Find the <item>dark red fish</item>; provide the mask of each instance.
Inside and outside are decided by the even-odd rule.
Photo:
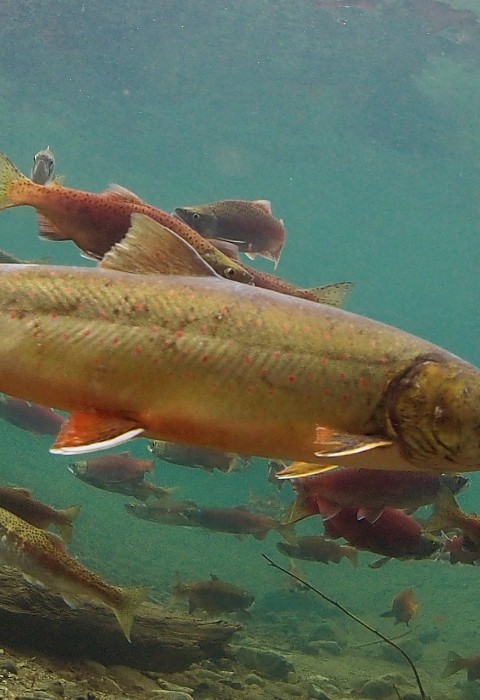
[[[447,537],[444,543],[443,551],[449,553],[449,560],[452,565],[459,563],[472,565],[480,561],[480,550],[471,543],[468,538],[463,535],[459,535],[451,538]]]
[[[366,520],[358,520],[356,508],[343,507],[335,516],[324,522],[325,536],[332,539],[344,538],[349,544],[363,550],[367,550],[382,556],[400,559],[420,559],[427,558],[436,552],[442,544],[424,536],[420,525],[416,520],[402,511],[396,509],[386,508],[380,517],[375,523],[371,523]]]
[[[44,435],[57,436],[64,422],[64,418],[51,409],[8,396],[4,396],[0,401],[0,418],[13,425],[19,428],[30,432],[36,435]]]
[[[342,468],[314,476],[292,480],[292,484],[298,496],[289,512],[288,521],[294,522],[319,512],[326,518],[331,517],[339,512],[343,506],[358,508],[357,515],[358,520],[364,518],[373,523],[380,516],[385,507],[401,509],[415,509],[433,503],[438,498],[442,485],[456,494],[468,484],[468,479],[460,475],[437,475],[432,473],[412,472],[407,473],[402,472],[374,470],[362,470],[351,468]]]

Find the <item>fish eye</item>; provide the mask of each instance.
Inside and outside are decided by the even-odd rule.
[[[236,272],[235,268],[231,267],[227,267],[224,271],[224,276],[228,279],[232,280],[236,278]]]
[[[196,212],[194,214],[193,212],[192,218],[195,220],[199,220],[200,218],[200,214]]]

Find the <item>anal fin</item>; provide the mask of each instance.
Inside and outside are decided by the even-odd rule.
[[[315,445],[319,446],[315,452],[315,456],[320,457],[332,457],[334,458],[356,454],[374,449],[378,447],[386,447],[392,445],[392,441],[375,436],[361,435],[340,432],[327,427],[317,426]]]
[[[143,427],[133,420],[109,414],[97,413],[75,412],[64,423],[50,452],[54,454],[82,454],[110,448],[124,443],[144,432]]]

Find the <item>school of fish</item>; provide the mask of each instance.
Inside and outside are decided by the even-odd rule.
[[[283,221],[274,217],[269,201],[226,200],[198,206],[181,206],[171,215],[116,184],[100,195],[68,188],[55,175],[55,159],[49,147],[35,155],[30,179],[0,152],[0,209],[32,206],[38,215],[40,236],[55,241],[72,240],[82,252],[97,261],[96,266],[62,266],[22,262],[0,250],[0,418],[25,431],[55,436],[51,453],[75,456],[121,446],[134,438],[149,438],[150,459],[138,459],[124,451],[71,463],[68,470],[85,484],[135,499],[124,504],[128,515],[163,525],[194,528],[263,540],[271,531],[281,535],[277,550],[292,559],[339,564],[344,557],[356,568],[361,549],[381,556],[372,569],[395,559],[449,559],[451,563],[476,564],[480,559],[480,517],[462,512],[454,497],[469,485],[462,472],[480,471],[480,370],[446,350],[404,331],[342,309],[353,286],[346,281],[308,290],[244,264],[241,255],[266,257],[277,265],[288,236]],[[109,585],[65,552],[80,506],[57,510],[37,501],[27,489],[0,486],[0,559],[57,592],[72,606],[87,598],[100,600],[113,610],[128,640],[135,611],[148,593],[148,587],[124,589]],[[287,507],[278,495],[270,502],[251,496],[252,509],[241,503],[229,508],[172,498],[175,488],[156,485],[153,478],[156,461],[227,475],[253,467],[254,459],[266,459],[265,478],[279,488],[285,480],[292,483],[296,499]],[[254,603],[252,594],[213,575],[209,581],[184,584],[178,574],[171,601],[189,600],[190,612],[200,609],[212,614],[246,610]],[[408,624],[420,608],[411,587],[394,596],[392,609],[383,615]],[[296,523],[312,516],[323,522],[323,534],[299,536]],[[451,658],[446,675],[465,667],[471,675],[477,661]],[[414,517],[416,509],[433,505],[433,513],[425,524]],[[47,529],[54,524],[64,540]]]

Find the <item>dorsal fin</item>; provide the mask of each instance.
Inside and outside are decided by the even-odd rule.
[[[131,217],[132,223],[125,238],[110,249],[99,264],[101,268],[140,274],[182,275],[199,277],[206,276],[220,277],[197,252],[192,246],[174,232],[144,214],[134,213]]]
[[[118,199],[125,200],[138,203],[145,204],[145,201],[143,200],[136,194],[130,190],[120,185],[113,183],[111,183],[107,188],[104,193],[105,195],[113,197]]]
[[[264,211],[270,215],[272,215],[272,206],[270,201],[268,200],[255,200],[254,203],[255,204],[261,207]]]
[[[307,290],[315,295],[317,302],[338,308],[343,308],[344,305],[350,293],[355,285],[349,282],[343,282],[314,288]]]
[[[223,239],[207,239],[207,241],[213,245],[225,255],[231,259],[236,262],[240,262],[239,249],[238,245],[234,243],[226,241]]]

